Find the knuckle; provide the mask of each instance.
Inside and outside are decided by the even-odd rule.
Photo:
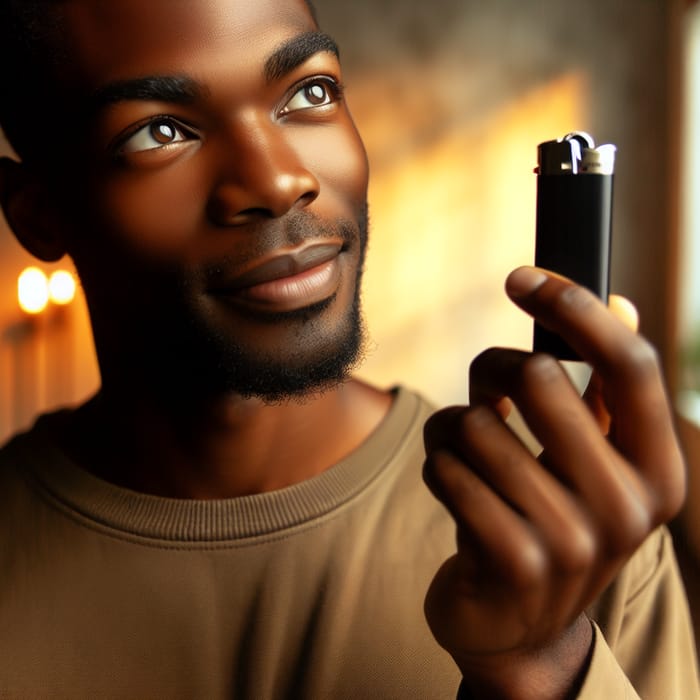
[[[598,548],[596,540],[592,533],[587,529],[583,527],[572,529],[566,540],[566,546],[562,548],[558,554],[557,563],[559,570],[570,576],[579,575],[590,570],[596,559],[598,554]]]
[[[654,522],[658,524],[669,521],[679,513],[685,502],[687,494],[687,486],[686,467],[680,455],[676,464],[667,472],[666,476],[654,490],[652,496],[654,507]]]
[[[567,285],[560,293],[555,300],[555,307],[560,311],[580,313],[584,312],[595,305],[600,303],[599,299],[591,292],[584,287],[577,285]]]
[[[444,486],[442,472],[442,464],[445,458],[445,453],[441,450],[437,450],[428,454],[423,464],[422,475],[423,481],[434,495],[439,498]]]
[[[660,505],[656,512],[656,516],[654,520],[655,524],[660,525],[669,521],[678,515],[684,502],[684,498],[677,502],[665,502]]]
[[[628,500],[624,503],[620,503],[612,512],[614,519],[606,528],[605,547],[608,552],[617,555],[625,555],[635,550],[646,537],[653,528],[653,522],[650,512],[638,501]]]
[[[519,546],[517,553],[513,554],[508,571],[512,585],[517,590],[523,592],[540,586],[544,578],[549,574],[549,561],[543,550],[535,541]]]
[[[625,344],[624,349],[619,360],[620,365],[624,367],[625,371],[625,375],[628,380],[640,384],[644,384],[650,381],[657,381],[660,373],[660,366],[658,354],[656,348],[647,340],[639,336],[635,336],[631,342]]]
[[[446,467],[446,463],[450,456],[446,449],[437,449],[428,453],[424,461],[423,468],[423,479],[429,485],[434,485],[444,480],[444,472]]]
[[[423,438],[425,443],[428,444],[430,443],[433,436],[438,430],[439,422],[439,418],[433,413],[425,422],[423,428]]]
[[[496,421],[496,417],[492,409],[483,405],[478,405],[467,408],[461,416],[461,437],[468,443],[472,443],[480,439],[483,439],[484,431],[494,425]]]
[[[429,485],[433,482],[434,464],[434,457],[430,454],[426,456],[426,457],[423,463],[422,472],[422,477],[425,483]]]
[[[470,365],[472,367],[477,367],[483,364],[496,361],[503,352],[503,348],[493,347],[488,347],[480,352],[475,356],[473,358]]]
[[[424,425],[423,430],[423,438],[426,449],[433,449],[445,442],[449,433],[451,423],[462,409],[457,406],[442,409],[429,416]]]
[[[544,384],[559,381],[562,376],[562,371],[560,365],[554,357],[544,353],[535,353],[522,363],[520,377],[520,382],[522,390],[528,390],[540,387]]]

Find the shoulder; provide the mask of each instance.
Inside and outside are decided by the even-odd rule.
[[[42,469],[58,459],[58,451],[54,435],[60,432],[71,412],[66,408],[58,411],[41,415],[31,427],[11,437],[0,449],[0,502],[6,503],[18,489],[25,489],[28,481]]]

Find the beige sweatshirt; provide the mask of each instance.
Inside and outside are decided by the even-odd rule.
[[[351,456],[319,476],[287,489],[219,502],[164,499],[128,491],[99,480],[70,463],[48,438],[66,414],[43,417],[31,432],[16,438],[0,452],[0,698],[28,700],[46,698],[202,699],[347,698],[455,698],[461,677],[449,656],[434,643],[421,612],[424,594],[437,567],[454,551],[454,524],[422,484],[422,424],[432,409],[416,395],[399,389],[392,410],[377,431]],[[593,660],[581,698],[592,700],[636,697],[630,682],[645,700],[691,700],[700,697],[688,611],[667,531],[654,532],[592,612],[599,626]]]

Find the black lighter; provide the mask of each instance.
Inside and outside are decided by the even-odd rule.
[[[535,265],[561,274],[588,288],[607,302],[609,287],[609,271],[611,236],[612,192],[616,146],[608,144],[596,148],[592,138],[584,132],[573,132],[558,140],[541,143],[538,147],[536,232]],[[551,353],[562,360],[579,360],[575,352],[558,336],[535,323],[533,350]]]

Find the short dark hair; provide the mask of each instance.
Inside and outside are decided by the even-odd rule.
[[[54,11],[62,5],[62,0],[0,0],[0,125],[8,141],[19,157],[26,161],[39,160],[52,145],[46,141],[60,139],[61,124],[50,111],[50,104],[64,102],[69,96],[60,93],[59,81],[54,80],[63,59],[61,43],[55,39],[61,35],[62,25],[61,13]],[[317,14],[311,0],[304,0],[314,20],[318,25]],[[46,138],[47,120],[58,133],[51,133]]]
[[[46,131],[46,122],[50,115],[47,106],[54,95],[49,86],[53,83],[52,76],[56,63],[59,59],[57,43],[49,39],[60,30],[60,13],[50,11],[60,4],[61,0],[0,0],[0,106],[0,124],[7,139],[20,157],[28,158],[41,148],[38,135]]]

